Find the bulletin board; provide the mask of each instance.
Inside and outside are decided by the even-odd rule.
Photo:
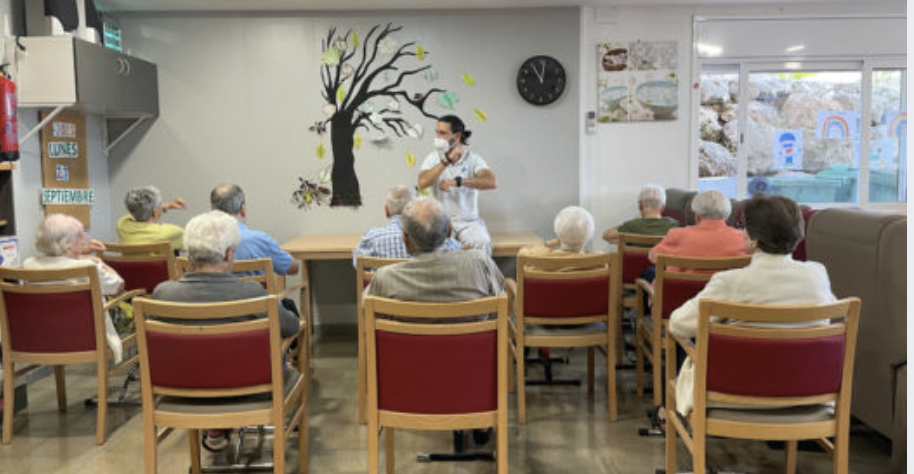
[[[45,214],[60,213],[70,215],[81,221],[85,228],[90,228],[90,216],[91,204],[94,199],[94,193],[89,187],[85,116],[73,114],[59,114],[40,130],[42,170],[42,202]],[[42,111],[39,118],[43,121],[49,112]]]

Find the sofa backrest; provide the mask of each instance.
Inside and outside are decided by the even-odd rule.
[[[806,240],[806,251],[809,260],[820,262],[826,266],[834,293],[839,298],[854,296],[860,297],[862,302],[854,379],[854,392],[852,400],[852,414],[886,436],[891,433],[895,392],[894,375],[898,365],[906,362],[906,217],[859,210],[830,208],[815,213],[809,221]]]

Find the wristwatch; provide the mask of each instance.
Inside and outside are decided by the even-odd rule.
[[[458,177],[455,177],[456,186],[459,187],[463,186],[462,185],[462,177],[460,176],[456,176]]]

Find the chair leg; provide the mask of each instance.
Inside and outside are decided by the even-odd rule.
[[[144,418],[143,430],[144,440],[144,454],[145,474],[157,474],[157,448],[158,441],[156,433],[156,428],[155,424],[147,423]]]
[[[395,433],[395,429],[391,427],[387,427],[385,430],[385,460],[386,474],[393,474],[395,469],[395,447],[394,443]]]
[[[644,372],[645,368],[644,366],[645,350],[641,339],[640,326],[636,326],[635,334],[636,378],[636,393],[639,397],[644,395]]]
[[[663,378],[663,361],[662,363],[663,348],[661,339],[652,334],[651,353],[651,359],[654,389],[653,394],[654,405],[659,407],[662,403],[662,384],[664,383]],[[654,331],[659,331],[659,328],[654,328]]]
[[[676,469],[677,431],[668,415],[665,425],[665,443],[666,473],[673,474],[677,473]]]
[[[587,364],[588,372],[588,394],[592,396],[594,393],[594,382],[595,378],[594,374],[595,368],[595,348],[592,346],[588,348]]]
[[[608,349],[606,353],[607,365],[607,399],[609,420],[613,422],[617,421],[617,404],[616,381],[616,363],[617,361],[613,352]]]
[[[785,442],[785,474],[796,474],[797,462],[797,454],[798,444],[797,440],[789,440]]]
[[[273,472],[278,473],[285,473],[285,452],[286,439],[284,431],[284,426],[281,419],[280,419],[279,423],[274,424],[273,449]]]
[[[98,397],[96,440],[98,446],[104,444],[106,437],[106,430],[108,402],[108,371],[105,364],[99,363],[97,370],[97,399]]]
[[[359,376],[358,399],[359,406],[358,410],[359,424],[365,424],[367,420],[366,408],[367,404],[367,383],[366,338],[362,310],[358,309],[357,321],[358,339],[358,378]]]
[[[693,466],[693,473],[704,473],[706,468],[706,437],[696,433],[692,437],[693,448],[692,452]],[[672,416],[677,416],[672,413],[668,413],[668,420]]]
[[[378,474],[379,462],[379,436],[380,436],[378,424],[376,415],[368,418],[368,470],[369,474]]]
[[[517,371],[516,375],[517,387],[518,417],[518,421],[521,425],[526,423],[526,407],[525,386],[524,351],[523,345],[518,345],[516,352],[516,367]]]
[[[201,447],[200,430],[196,429],[188,429],[188,435],[191,467],[189,471],[193,474],[199,474],[202,472],[201,461]],[[154,439],[156,435],[154,426],[153,425],[151,434]]]
[[[308,470],[309,460],[309,432],[308,427],[307,404],[306,402],[308,393],[307,391],[302,395],[301,412],[301,416],[298,427],[299,447],[299,474],[306,474]]]
[[[65,381],[65,366],[59,365],[54,366],[57,395],[58,409],[60,413],[65,413],[67,409],[66,384]]]
[[[834,439],[834,474],[848,474],[849,454],[849,428],[840,428]]]
[[[4,396],[3,401],[2,444],[10,444],[11,440],[13,419],[14,417],[14,408],[15,392],[14,388],[15,382],[15,375],[13,363],[8,361],[9,357],[6,357],[3,363],[4,376],[3,379],[3,392]]]

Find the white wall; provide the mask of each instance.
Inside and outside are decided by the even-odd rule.
[[[321,117],[320,76],[320,44],[329,27],[355,28],[363,39],[371,25],[391,22],[404,28],[396,37],[401,43],[417,39],[429,52],[429,62],[438,69],[441,79],[430,84],[419,78],[412,82],[415,93],[436,87],[455,90],[460,98],[456,112],[473,132],[470,147],[486,159],[498,177],[498,190],[481,193],[480,212],[492,232],[530,230],[551,238],[553,217],[561,207],[578,203],[578,130],[579,10],[574,8],[553,9],[413,12],[344,14],[172,15],[122,16],[125,47],[132,53],[158,64],[161,115],[138,141],[135,137],[114,149],[109,160],[112,197],[122,196],[129,188],[148,183],[157,185],[167,197],[181,195],[189,202],[189,211],[169,213],[165,219],[180,224],[209,207],[209,191],[225,180],[240,183],[248,197],[248,223],[282,242],[302,234],[360,233],[384,222],[383,205],[387,189],[398,184],[415,184],[422,159],[431,151],[434,122],[407,109],[406,116],[424,125],[426,132],[422,140],[396,139],[390,148],[377,148],[367,142],[371,132],[360,132],[365,139],[355,158],[364,204],[361,209],[318,208],[301,212],[289,200],[300,176],[314,177],[332,158],[315,158],[319,138],[307,129]],[[520,63],[536,54],[551,54],[564,64],[570,79],[566,95],[552,105],[537,108],[522,101],[516,92],[515,79]],[[313,276],[318,322],[354,321],[354,276],[346,263],[317,264]],[[473,117],[474,106],[486,111],[489,119],[482,124]],[[407,147],[417,158],[417,166],[410,168],[404,163]],[[466,86],[460,79],[465,70],[477,79],[474,87]],[[125,212],[115,198],[111,220]],[[429,110],[441,116],[449,111],[434,104]]]
[[[596,135],[581,135],[581,203],[593,211],[599,229],[607,229],[637,215],[636,198],[638,189],[644,184],[657,183],[667,187],[695,188],[697,180],[697,168],[691,151],[692,115],[697,107],[693,102],[691,87],[694,76],[691,60],[692,22],[694,16],[744,16],[789,18],[799,16],[849,16],[873,14],[906,14],[905,4],[901,2],[860,2],[856,4],[784,4],[741,6],[637,7],[610,7],[584,8],[582,16],[581,63],[581,116],[588,110],[596,110],[596,46],[598,42],[637,40],[674,40],[679,42],[679,118],[669,122],[642,122],[597,124]],[[596,248],[607,248],[604,242]]]

